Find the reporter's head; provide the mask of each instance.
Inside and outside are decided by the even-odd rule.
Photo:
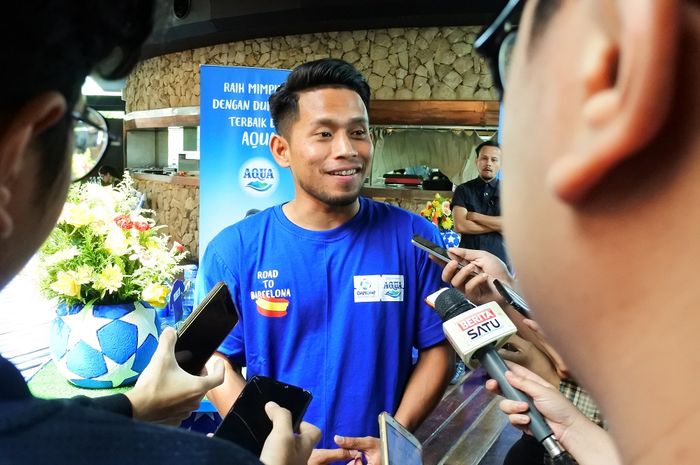
[[[36,250],[54,226],[64,200],[70,175],[73,136],[74,112],[81,113],[80,90],[86,76],[94,70],[108,78],[123,77],[138,60],[140,46],[151,30],[153,2],[138,0],[113,1],[103,0],[26,0],[10,4],[0,20],[0,49],[8,67],[0,77],[0,184],[0,288],[10,279]]]

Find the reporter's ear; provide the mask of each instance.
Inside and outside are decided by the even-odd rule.
[[[31,143],[47,129],[53,126],[64,116],[66,109],[66,99],[57,91],[48,91],[33,97],[8,117],[3,129],[0,133],[0,240],[11,236],[14,230],[14,220],[10,211],[13,193],[12,185],[23,180],[19,179]]]
[[[578,123],[577,138],[550,167],[547,173],[547,183],[554,193],[565,202],[575,203],[581,200],[619,165],[642,150],[657,135],[667,120],[673,98],[676,69],[676,58],[679,54],[680,0],[620,0],[613,2],[589,2],[590,6],[584,9],[590,17],[581,19],[591,26],[582,39],[584,43],[581,56],[582,70],[577,91],[584,94],[583,110]]]

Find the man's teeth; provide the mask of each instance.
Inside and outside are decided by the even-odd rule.
[[[352,170],[348,170],[336,171],[331,173],[332,175],[347,176],[353,175],[357,173],[357,169],[350,169]]]

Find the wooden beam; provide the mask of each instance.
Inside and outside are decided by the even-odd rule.
[[[497,126],[500,106],[499,101],[448,101],[426,100],[373,100],[370,107],[370,120],[372,124],[430,125],[481,126]]]
[[[370,123],[375,124],[382,124],[456,126],[498,126],[500,103],[496,101],[475,100],[471,101],[405,100],[372,100],[370,107]],[[187,127],[198,126],[200,121],[199,114],[167,114],[168,110],[178,109],[159,109],[161,110],[137,112],[128,115],[124,120],[124,130],[161,128],[171,126],[182,126]],[[198,108],[192,107],[193,111],[198,112]]]
[[[124,131],[127,131],[135,129],[146,129],[165,128],[173,126],[192,127],[197,127],[200,123],[200,115],[171,115],[169,116],[145,117],[140,117],[124,120]]]

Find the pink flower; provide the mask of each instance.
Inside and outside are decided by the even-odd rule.
[[[141,221],[137,221],[133,223],[134,228],[141,232],[145,232],[151,229],[150,223]]]
[[[174,241],[173,245],[174,249],[178,252],[182,252],[185,250],[184,245],[178,242],[179,241]]]
[[[128,215],[120,215],[114,219],[115,222],[121,229],[126,230],[133,229],[131,228],[135,225],[134,224]]]

